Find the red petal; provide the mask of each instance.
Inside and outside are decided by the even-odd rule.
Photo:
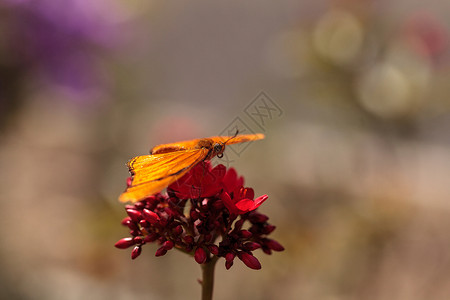
[[[244,184],[244,177],[242,176],[238,178],[237,182],[237,186],[243,186]]]
[[[229,212],[233,214],[233,213],[237,214],[238,213],[238,209],[237,211],[235,204],[227,192],[223,192],[221,195],[221,198],[224,204],[229,211]]]
[[[201,193],[201,197],[210,197],[214,196],[218,194],[222,188],[221,187],[218,183],[212,182],[212,183],[204,185]]]
[[[237,182],[237,173],[234,168],[230,168],[226,173],[223,179],[223,182],[226,192],[231,192],[236,188]]]
[[[190,186],[190,187],[187,194],[186,193],[187,198],[193,199],[197,199],[201,197],[202,191],[203,190],[202,186],[201,186],[197,184]]]
[[[254,198],[254,190],[251,188],[247,188],[244,190],[243,197],[244,198],[253,200]]]
[[[263,195],[259,197],[254,200],[256,207],[259,207],[264,201],[268,199],[268,195]]]
[[[235,205],[237,209],[243,212],[246,212],[254,210],[260,206],[268,197],[267,195],[263,195],[254,200],[247,199],[243,199],[237,202]]]
[[[221,181],[224,177],[226,173],[226,167],[224,165],[220,164],[219,164],[211,170],[211,172],[214,176],[215,181]]]
[[[255,209],[254,201],[249,199],[244,199],[242,200],[241,200],[235,204],[236,208],[242,212],[247,212]]]

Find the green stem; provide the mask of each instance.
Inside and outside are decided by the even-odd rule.
[[[202,300],[212,300],[213,293],[214,279],[214,273],[215,265],[218,259],[218,257],[214,256],[209,260],[201,265],[202,269]]]

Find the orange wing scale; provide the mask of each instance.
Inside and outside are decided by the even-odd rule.
[[[139,201],[148,196],[158,193],[171,184],[180,178],[197,164],[209,157],[210,151],[214,144],[219,143],[223,145],[232,144],[263,139],[264,134],[250,134],[252,135],[228,136],[219,136],[202,139],[159,145],[153,148],[150,155],[138,156],[130,160],[127,165],[133,178],[130,186],[128,186],[125,192],[120,195],[119,200],[123,202],[129,201],[134,202]]]

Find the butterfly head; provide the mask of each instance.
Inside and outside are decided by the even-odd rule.
[[[217,156],[218,158],[222,158],[223,157],[223,153],[225,149],[225,143],[215,143],[213,146],[212,152],[212,157]]]
[[[225,149],[225,146],[228,142],[236,137],[238,133],[238,131],[236,131],[236,134],[228,139],[224,141],[218,141],[213,143],[209,155],[208,154],[209,159],[215,156],[219,157],[217,158],[221,158],[223,157],[223,153]]]

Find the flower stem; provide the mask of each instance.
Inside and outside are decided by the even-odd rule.
[[[209,260],[201,265],[202,269],[202,300],[212,300],[213,293],[214,279],[214,273],[215,265],[218,259],[218,257],[214,256]]]

